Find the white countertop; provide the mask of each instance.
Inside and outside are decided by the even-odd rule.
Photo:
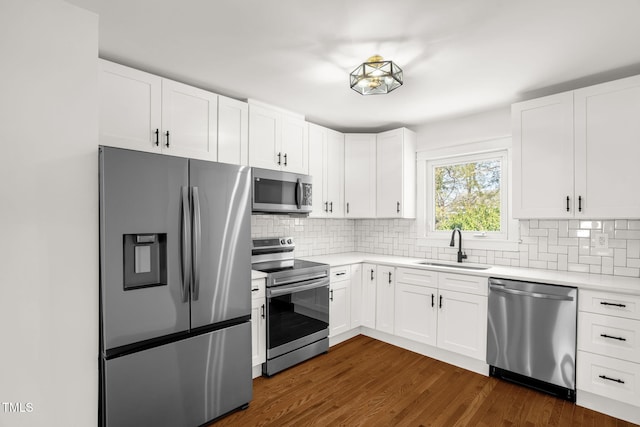
[[[425,261],[444,263],[450,263],[445,261],[374,254],[359,252],[343,253],[319,256],[303,257],[302,259],[328,264],[333,267],[350,264],[367,263],[391,265],[399,267],[406,267],[487,277],[491,277],[547,283],[559,285],[573,286],[582,289],[617,292],[636,295],[640,296],[640,278],[635,278],[607,275],[582,273],[502,266],[493,266],[485,270],[470,270],[458,268],[430,266],[417,264]]]

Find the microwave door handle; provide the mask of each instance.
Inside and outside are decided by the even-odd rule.
[[[182,187],[181,190],[182,214],[181,219],[181,235],[182,239],[181,244],[181,269],[182,274],[181,293],[183,302],[188,302],[189,293],[188,290],[190,286],[191,278],[191,217],[190,212],[188,187]]]
[[[302,201],[302,182],[300,178],[297,179],[296,190],[296,203],[297,209],[301,209]]]
[[[200,272],[201,242],[201,219],[199,195],[198,187],[193,186],[193,193],[194,216],[193,221],[193,241],[192,239],[193,247],[193,282],[192,295],[194,301],[198,300],[199,296]]]

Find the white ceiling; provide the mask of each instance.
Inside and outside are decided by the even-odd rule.
[[[515,101],[640,73],[640,0],[323,0],[66,0],[99,15],[100,56],[105,58],[239,99],[251,98],[306,115],[307,120],[343,131],[377,131],[402,125],[412,127],[432,121],[464,115],[508,105]],[[404,85],[388,95],[361,96],[349,88],[348,73],[374,53],[393,60],[404,70]]]

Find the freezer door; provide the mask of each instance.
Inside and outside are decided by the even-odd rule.
[[[104,426],[122,427],[133,426],[173,427],[177,426],[196,427],[248,403],[252,398],[250,321],[235,326],[106,361],[104,399],[102,412],[106,419]]]
[[[189,327],[188,288],[184,289],[182,285],[181,256],[181,243],[182,189],[188,190],[188,160],[179,158],[108,147],[100,147],[100,260],[101,324],[103,339],[103,351],[173,333],[187,331]]]
[[[196,328],[243,316],[249,316],[251,309],[250,283],[251,279],[250,195],[251,183],[249,167],[195,160],[190,160],[190,179],[193,207],[193,266],[191,314],[191,327]]]

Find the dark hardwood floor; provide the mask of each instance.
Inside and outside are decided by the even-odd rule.
[[[331,348],[328,354],[320,356],[269,378],[254,379],[254,397],[247,410],[237,412],[210,425],[215,427],[230,426],[509,426],[630,426],[634,425],[529,389],[477,374],[364,336],[359,336]]]

